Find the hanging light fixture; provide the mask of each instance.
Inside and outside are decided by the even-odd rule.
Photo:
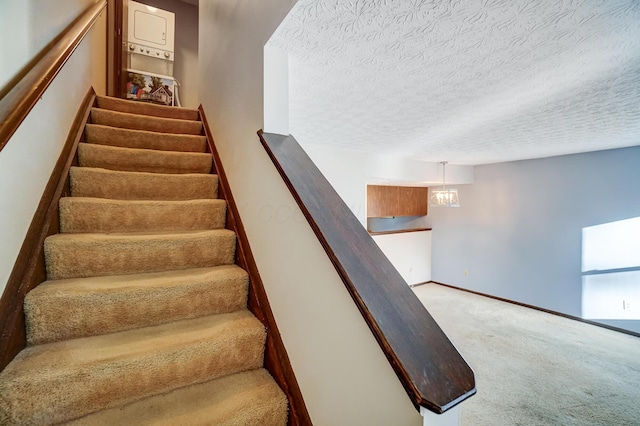
[[[445,169],[446,163],[448,162],[444,161],[439,164],[442,164],[443,176],[443,183],[441,189],[432,189],[430,200],[430,207],[460,207],[458,193],[457,189],[446,189]]]

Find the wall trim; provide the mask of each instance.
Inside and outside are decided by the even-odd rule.
[[[46,273],[44,253],[44,240],[49,236],[59,232],[59,217],[58,202],[61,197],[69,194],[68,174],[71,166],[75,159],[78,144],[83,136],[84,127],[96,98],[95,90],[91,87],[85,96],[70,128],[66,141],[45,188],[10,275],[0,301],[0,372],[26,345],[26,334],[24,312],[24,298],[28,292],[46,280]]]
[[[476,291],[432,280],[430,282],[419,284],[417,285],[428,284],[434,284],[486,297],[496,300],[535,310],[554,315],[596,326],[636,337],[640,337],[640,333],[635,332],[617,327],[582,318],[567,314],[527,304]]]
[[[283,342],[279,331],[254,257],[228,180],[207,121],[203,106],[200,104],[199,111],[209,150],[213,157],[212,173],[218,174],[219,180],[219,197],[227,200],[227,209],[226,228],[234,231],[237,235],[236,258],[236,264],[247,271],[249,275],[249,287],[248,308],[263,324],[267,330],[267,338],[265,346],[264,365],[287,396],[289,404],[288,426],[313,425]]]

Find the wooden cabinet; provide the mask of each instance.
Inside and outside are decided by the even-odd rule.
[[[422,187],[384,186],[374,185],[367,185],[367,217],[383,217],[406,216],[422,216],[427,215],[428,203],[428,187]]]
[[[367,217],[385,217],[396,216],[396,212],[398,211],[399,199],[399,191],[396,190],[399,187],[367,185]]]

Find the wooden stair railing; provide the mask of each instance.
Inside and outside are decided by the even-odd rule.
[[[18,75],[13,78],[4,88],[0,88],[0,151],[4,147],[59,72],[89,31],[107,5],[107,0],[99,0],[90,6],[79,16],[57,37],[40,51],[38,55],[27,64]]]
[[[92,88],[87,93],[72,124],[66,141],[42,196],[6,284],[0,300],[0,371],[4,368],[26,344],[23,304],[26,293],[45,280],[45,272],[43,242],[47,236],[57,233],[59,229],[58,212],[58,200],[64,194],[68,193],[68,170],[74,160],[74,154],[83,131],[83,127],[95,98],[95,94]],[[0,152],[8,142],[98,19],[107,6],[107,0],[98,0],[88,7],[16,75],[4,88],[0,88]]]
[[[293,137],[259,132],[260,140],[326,252],[354,301],[416,408],[423,407],[438,414],[446,411],[476,393],[474,375],[471,369],[400,275],[337,193]]]
[[[70,193],[68,175],[70,167],[77,162],[76,153],[78,144],[83,137],[83,129],[96,98],[95,92],[91,88],[84,98],[69,132],[68,137],[45,189],[0,300],[0,372],[26,345],[26,335],[23,302],[26,294],[46,279],[44,259],[44,239],[48,236],[59,232],[58,202],[61,197]],[[0,88],[0,151],[4,148],[94,24],[107,6],[107,0],[97,0],[70,24],[14,77],[4,88]],[[249,308],[265,325],[268,331],[265,353],[265,366],[289,398],[289,425],[312,425],[311,421],[272,314],[250,249],[246,243],[247,239],[225,176],[224,171],[207,125],[204,110],[199,110],[208,139],[210,152],[214,155],[214,171],[220,175],[221,195],[228,200],[227,227],[234,230],[238,236],[237,263],[247,270],[250,276]]]

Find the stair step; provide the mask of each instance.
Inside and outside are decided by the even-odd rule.
[[[199,115],[198,110],[192,109],[158,105],[145,102],[134,101],[111,97],[97,96],[97,104],[98,108],[133,114],[148,115],[152,116],[196,121],[199,120]]]
[[[84,234],[57,234],[47,237],[44,248],[47,274],[47,279],[52,280],[98,276],[132,274],[217,266],[234,263],[236,239],[235,232],[224,229],[173,233],[107,234],[88,233]]]
[[[162,151],[107,146],[94,144],[80,143],[78,147],[78,160],[80,166],[108,169],[110,170],[181,174],[188,173],[210,173],[212,164],[212,155],[205,153],[197,153]]]
[[[85,167],[70,167],[70,183],[72,197],[85,197],[106,198],[128,200],[166,200],[217,199],[218,175],[202,174],[167,174],[140,172],[127,172]]]
[[[227,202],[221,199],[202,199],[179,201],[131,200],[119,200],[83,197],[65,197],[60,199],[59,205],[60,217],[60,233],[103,233],[150,232],[166,232],[217,229],[225,228]]]
[[[137,114],[131,114],[96,108],[91,108],[91,121],[92,123],[127,129],[141,130],[164,133],[185,134],[201,135],[202,131],[202,123],[198,121],[163,118]]]
[[[63,340],[104,334],[161,324],[174,321],[246,309],[248,281],[247,272],[235,265],[225,265],[211,268],[202,268],[154,273],[69,279],[44,282],[28,293],[25,299],[25,313],[27,328],[27,338],[29,345],[48,343]]]
[[[126,406],[102,411],[82,418],[69,424],[89,426],[97,425],[136,424],[204,426],[215,425],[240,425],[285,426],[287,422],[287,398],[265,369],[258,370],[238,373],[204,383],[183,388],[161,395],[154,396]]]
[[[263,325],[247,310],[175,322],[157,326],[30,347],[22,351],[0,374],[0,424],[49,424],[71,420],[101,410],[131,403],[150,396],[235,373],[261,368],[266,334]]]
[[[85,131],[86,143],[115,146],[121,147],[167,151],[196,152],[206,152],[207,143],[206,136],[174,134],[160,134],[154,132],[139,130],[124,129],[96,124],[85,124]]]

